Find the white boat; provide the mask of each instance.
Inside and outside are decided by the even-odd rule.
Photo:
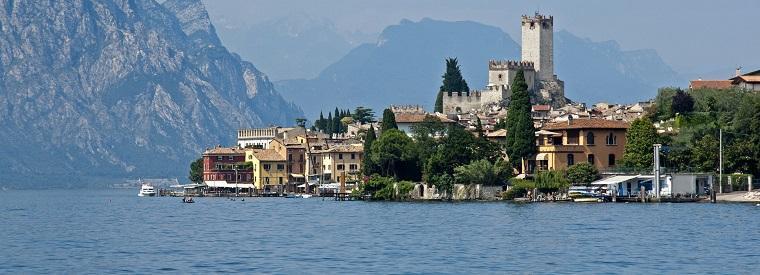
[[[298,196],[301,198],[310,198],[313,196],[310,194],[302,194]]]
[[[154,187],[148,183],[142,183],[138,196],[143,197],[147,196],[151,197],[156,195],[156,192]]]

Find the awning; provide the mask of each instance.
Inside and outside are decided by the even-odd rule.
[[[555,132],[553,132],[545,130],[539,130],[541,131],[536,131],[535,134],[537,136],[541,135],[556,136],[562,136],[562,134]]]
[[[546,153],[539,153],[541,154],[537,154],[535,159],[538,160],[548,160],[548,154]]]
[[[225,181],[206,181],[205,183],[208,187],[223,188],[254,188],[253,184],[249,183],[239,183],[237,184],[233,183],[229,183]]]
[[[304,178],[304,175],[303,174],[299,174],[291,173],[290,176],[294,178]]]
[[[306,183],[302,184],[295,186],[299,188],[304,188],[306,187]],[[317,185],[319,183],[311,182],[309,183],[307,183],[311,186]]]
[[[591,183],[591,185],[609,185],[616,184],[627,181],[633,179],[641,177],[640,175],[636,175],[634,176],[614,176],[603,179]]]

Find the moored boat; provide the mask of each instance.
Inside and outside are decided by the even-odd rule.
[[[143,197],[147,197],[145,196],[152,197],[156,195],[156,193],[155,188],[151,185],[148,183],[142,183],[138,196]]]

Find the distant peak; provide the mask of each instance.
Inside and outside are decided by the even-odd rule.
[[[162,4],[165,7],[174,14],[181,24],[183,32],[194,41],[197,45],[204,46],[209,45],[220,46],[221,43],[216,33],[204,4],[199,0],[168,0]]]

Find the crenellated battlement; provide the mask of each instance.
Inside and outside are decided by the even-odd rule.
[[[426,112],[422,106],[420,105],[391,105],[390,108],[393,113],[402,113],[421,114],[425,114]]]
[[[489,60],[489,70],[516,70],[520,69],[525,70],[534,70],[534,63],[530,61],[526,61],[504,60],[495,60],[491,59],[493,60]]]
[[[531,26],[535,26],[536,24],[540,24],[544,27],[552,27],[553,25],[553,16],[548,16],[542,15],[537,12],[533,15],[535,16],[522,15],[521,21],[522,25],[530,24]]]

